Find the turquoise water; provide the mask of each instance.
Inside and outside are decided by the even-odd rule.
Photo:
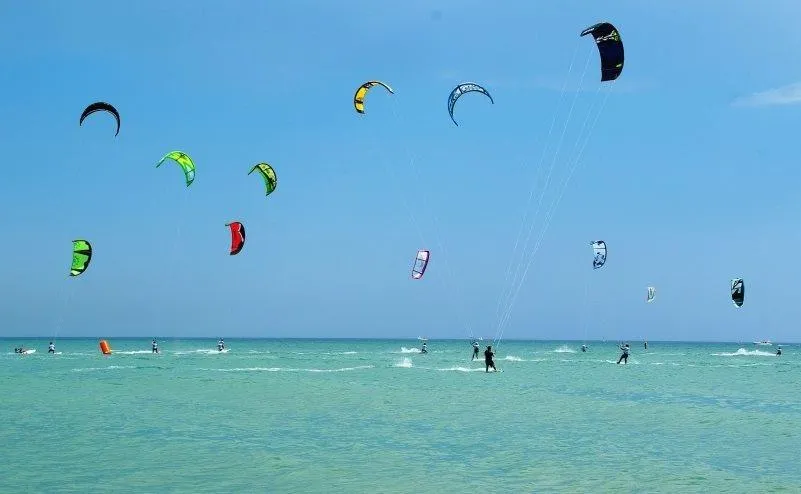
[[[226,340],[229,353],[217,354],[214,340],[161,340],[161,355],[151,355],[149,339],[109,339],[115,355],[100,356],[96,339],[57,340],[58,355],[47,355],[47,340],[0,340],[1,492],[139,492],[444,493],[486,490],[494,492],[801,492],[801,345],[783,345],[783,356],[773,356],[774,348],[748,344],[650,343],[647,353],[636,341],[628,365],[615,365],[619,352],[614,343],[591,342],[588,353],[579,352],[580,342],[502,342],[496,360],[501,373],[484,373],[483,361],[470,362],[471,348],[466,341],[429,341],[429,355],[418,354],[415,340]],[[38,353],[22,356],[12,353],[21,343]]]

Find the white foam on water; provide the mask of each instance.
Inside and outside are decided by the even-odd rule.
[[[744,348],[739,348],[736,352],[726,353],[728,352],[716,353],[710,355],[717,356],[776,356],[775,352],[768,352],[760,350],[747,350]]]
[[[394,364],[393,367],[402,368],[411,368],[413,367],[413,363],[411,359],[407,357],[404,357],[404,358]]]

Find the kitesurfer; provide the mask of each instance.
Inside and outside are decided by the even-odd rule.
[[[221,337],[217,344],[218,350],[218,351],[222,351],[225,349],[225,345],[223,340]]]
[[[587,350],[587,348],[586,344],[583,344],[581,347],[581,351],[584,352],[588,351]]]
[[[647,350],[648,345],[647,341],[644,341],[644,349]]]
[[[491,346],[488,346],[484,353],[485,357],[485,372],[488,372],[490,367],[497,372],[493,359],[494,353]]]
[[[626,365],[629,356],[629,352],[630,348],[628,343],[624,345],[620,346],[620,348],[623,352],[619,359],[617,363],[618,365],[622,360]]]
[[[154,338],[152,342],[152,353],[159,353],[158,344],[155,338]]]
[[[420,351],[423,355],[424,354],[428,353],[427,348],[427,343],[423,341],[422,346]]]
[[[777,348],[776,356],[780,356],[782,355],[782,351],[781,346],[780,344]]]
[[[48,349],[48,353],[55,353],[55,346],[53,342],[51,341],[49,344]]]
[[[478,342],[474,340],[472,344],[473,348],[473,354],[471,360],[475,360],[475,359],[479,358],[479,354],[480,348]]]

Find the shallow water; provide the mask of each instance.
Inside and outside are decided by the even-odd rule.
[[[615,365],[620,352],[614,343],[590,342],[587,354],[580,351],[581,342],[502,342],[495,360],[501,372],[485,374],[483,360],[470,362],[471,348],[467,341],[429,341],[429,354],[421,355],[415,340],[226,340],[230,352],[216,353],[214,340],[161,340],[161,354],[151,355],[149,339],[109,339],[115,354],[100,356],[95,338],[57,340],[58,355],[47,355],[47,340],[0,340],[0,412],[3,471],[0,492],[267,492],[446,493],[480,489],[501,492],[801,492],[801,345],[783,345],[784,355],[775,357],[775,348],[743,343],[650,343],[647,352],[635,341],[628,365]],[[38,349],[30,355],[13,354],[14,346]]]

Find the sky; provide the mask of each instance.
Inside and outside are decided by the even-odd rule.
[[[600,339],[798,341],[801,306],[793,297],[800,277],[801,209],[798,129],[801,116],[800,6],[796,0],[643,2],[636,0],[503,1],[495,6],[473,0],[414,0],[397,4],[371,1],[215,2],[208,1],[62,2],[54,1],[4,3],[0,17],[0,154],[0,223],[6,254],[0,285],[0,334],[7,336],[294,337]],[[627,57],[622,75],[613,83],[601,83],[598,51],[583,29],[604,20],[620,30]],[[70,279],[71,241],[80,237],[93,243],[94,256],[85,274]],[[187,152],[197,164],[196,180],[188,189],[176,164],[154,165],[172,149]],[[483,84],[495,101],[469,93],[456,104],[454,125],[447,113],[448,92],[463,81]],[[396,91],[370,90],[364,116],[353,111],[352,96],[361,82],[383,80]],[[80,111],[94,101],[110,101],[122,115],[119,137],[110,114],[96,113],[79,126]],[[266,198],[260,177],[246,174],[258,162],[269,162],[279,175],[277,190]],[[243,221],[248,238],[240,255],[228,255],[230,220]],[[432,259],[422,280],[410,279],[416,250],[429,248]],[[730,302],[730,279],[745,279],[746,303],[739,310]],[[592,270],[592,240],[608,243],[606,266]],[[656,287],[655,303],[644,303],[648,285]]]

